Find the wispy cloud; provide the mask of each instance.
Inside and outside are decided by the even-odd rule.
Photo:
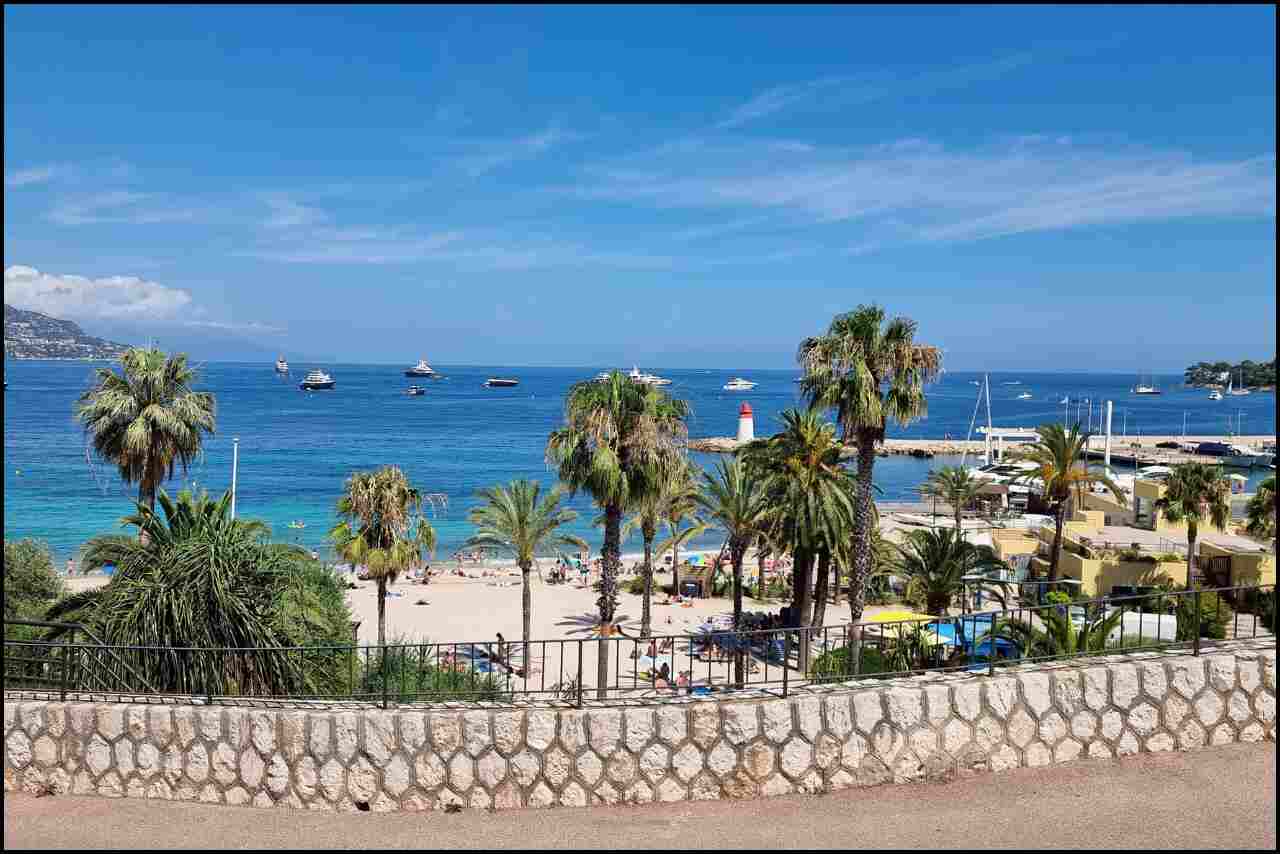
[[[830,76],[804,82],[776,86],[762,91],[735,108],[715,126],[722,130],[733,129],[793,108],[805,107],[833,109],[874,102],[881,99],[922,95],[996,78],[1030,64],[1033,58],[1030,53],[1020,53],[992,61],[923,72],[912,76],[899,76],[881,73],[846,76]]]
[[[303,204],[285,195],[272,194],[263,198],[271,212],[263,222],[264,227],[272,229],[281,229],[312,225],[327,220],[326,214],[319,208]]]
[[[191,221],[203,218],[209,212],[200,206],[184,204],[159,194],[116,190],[60,201],[47,213],[46,218],[57,224],[71,226],[98,224],[152,224]]]
[[[4,182],[5,189],[13,189],[46,183],[53,180],[65,171],[65,167],[58,165],[47,165],[17,170],[5,173]]]
[[[243,323],[197,320],[184,321],[181,325],[187,327],[239,333],[264,334],[281,334],[285,332],[286,328],[257,322],[247,322]]]
[[[477,177],[491,171],[518,161],[536,157],[558,146],[581,138],[580,134],[553,125],[539,132],[514,139],[490,142],[469,143],[467,147],[474,148],[473,152],[461,156],[455,161],[458,167],[473,177]]]
[[[978,149],[955,150],[924,140],[910,140],[856,151],[827,149],[780,154],[750,143],[692,147],[629,159],[617,167],[596,167],[588,180],[562,191],[574,196],[657,208],[731,212],[720,229],[761,228],[760,217],[773,217],[774,228],[804,224],[863,252],[888,244],[976,240],[1024,232],[1180,219],[1237,216],[1275,216],[1275,156],[1271,154],[1238,160],[1208,160],[1173,151],[1076,145],[1066,138],[1050,140],[1028,137]],[[716,234],[714,223],[702,229],[703,234]],[[696,230],[682,234],[687,240],[700,236]]]

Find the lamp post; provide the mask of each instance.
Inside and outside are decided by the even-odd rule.
[[[231,517],[234,521],[236,514],[236,496],[238,465],[238,437],[233,437],[233,466],[231,490]]]

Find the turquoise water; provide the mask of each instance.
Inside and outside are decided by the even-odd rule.
[[[218,430],[185,478],[180,473],[168,490],[191,484],[218,494],[231,484],[232,437],[240,437],[237,513],[269,521],[277,537],[323,550],[324,533],[334,521],[332,506],[351,471],[396,463],[423,491],[447,494],[449,504],[435,517],[442,557],[450,554],[472,533],[464,518],[478,488],[520,477],[555,481],[542,455],[546,437],[561,422],[564,391],[575,381],[593,376],[600,368],[537,368],[437,366],[448,378],[428,383],[425,397],[406,397],[404,366],[325,365],[337,382],[335,391],[302,393],[296,383],[313,365],[296,364],[290,379],[274,375],[271,364],[213,363],[203,365],[200,386],[217,394]],[[119,530],[118,519],[129,510],[136,490],[122,485],[113,468],[88,458],[84,438],[72,415],[75,398],[91,383],[93,366],[78,362],[5,362],[4,536],[43,538],[64,561],[91,535]],[[991,374],[992,420],[999,426],[1027,426],[1063,418],[1062,397],[1116,400],[1115,432],[1181,434],[1185,412],[1189,435],[1226,435],[1241,413],[1244,433],[1275,433],[1275,398],[1270,393],[1212,403],[1202,390],[1181,388],[1179,377],[1158,377],[1165,395],[1139,398],[1128,393],[1135,378],[1121,375],[1043,374]],[[744,371],[760,385],[748,394],[721,391],[732,372],[648,368],[674,380],[668,391],[692,402],[691,436],[733,436],[740,402],[752,403],[757,436],[775,431],[780,410],[798,404],[793,371]],[[892,429],[890,435],[923,438],[964,437],[969,430],[977,393],[976,374],[953,373],[929,389],[929,416],[906,430]],[[889,457],[877,461],[876,478],[884,500],[913,500],[913,488],[942,460]],[[596,513],[581,495],[570,503],[583,514],[574,532],[596,544],[600,534],[588,524]],[[484,389],[481,384],[487,376],[518,376],[522,384],[512,389]],[[1071,421],[1085,410],[1073,402],[1066,407]],[[699,545],[717,547],[720,539],[709,534]],[[302,530],[287,527],[293,519],[307,523]],[[1015,399],[1026,390],[1032,400]],[[704,465],[713,458],[695,454]]]

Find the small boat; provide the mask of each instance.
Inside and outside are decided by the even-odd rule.
[[[1154,384],[1154,377],[1149,377],[1147,382],[1144,382],[1141,375],[1137,384],[1131,390],[1132,393],[1138,395],[1159,395],[1163,392]]]
[[[981,386],[981,382],[974,380],[970,382],[969,380],[970,384],[977,386]]]
[[[1213,389],[1208,396],[1209,400],[1219,401],[1224,399],[1222,392],[1216,389]]]
[[[519,380],[514,378],[506,378],[490,377],[485,381],[484,386],[490,388],[498,388],[513,387],[519,385]]]
[[[647,385],[658,386],[662,386],[671,385],[672,381],[657,375],[640,372],[637,366],[633,366],[633,370],[628,375],[631,380]]]
[[[739,377],[735,377],[723,385],[722,389],[726,391],[749,391],[755,388],[758,383]]]
[[[594,378],[594,381],[601,382],[607,381],[609,379],[612,372],[607,370],[599,372]]]
[[[1021,400],[1025,400],[1032,399],[1032,394],[1028,392],[1024,392],[1019,394],[1016,399]]]
[[[426,389],[420,386],[412,385],[406,390],[406,394],[410,396],[421,396],[425,395]]]
[[[1243,386],[1243,374],[1241,369],[1240,375],[1241,381],[1241,387],[1233,388],[1231,380],[1229,379],[1228,389],[1227,394],[1230,396],[1242,396],[1249,395],[1250,391]]]
[[[434,369],[429,365],[425,359],[419,359],[418,363],[404,372],[404,375],[408,377],[426,377],[431,378],[436,376]]]
[[[330,375],[319,369],[309,372],[300,384],[300,388],[304,390],[320,390],[333,389],[335,385],[335,381]]]
[[[280,356],[275,363],[275,373],[286,374],[289,372],[289,367],[287,362],[283,356]]]
[[[301,520],[294,520],[289,523],[289,527],[292,529],[301,529],[306,527],[306,523]]]

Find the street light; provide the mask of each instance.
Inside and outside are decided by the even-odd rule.
[[[236,494],[238,467],[238,437],[233,437],[233,466],[231,490],[231,517],[234,521],[236,514]]]

